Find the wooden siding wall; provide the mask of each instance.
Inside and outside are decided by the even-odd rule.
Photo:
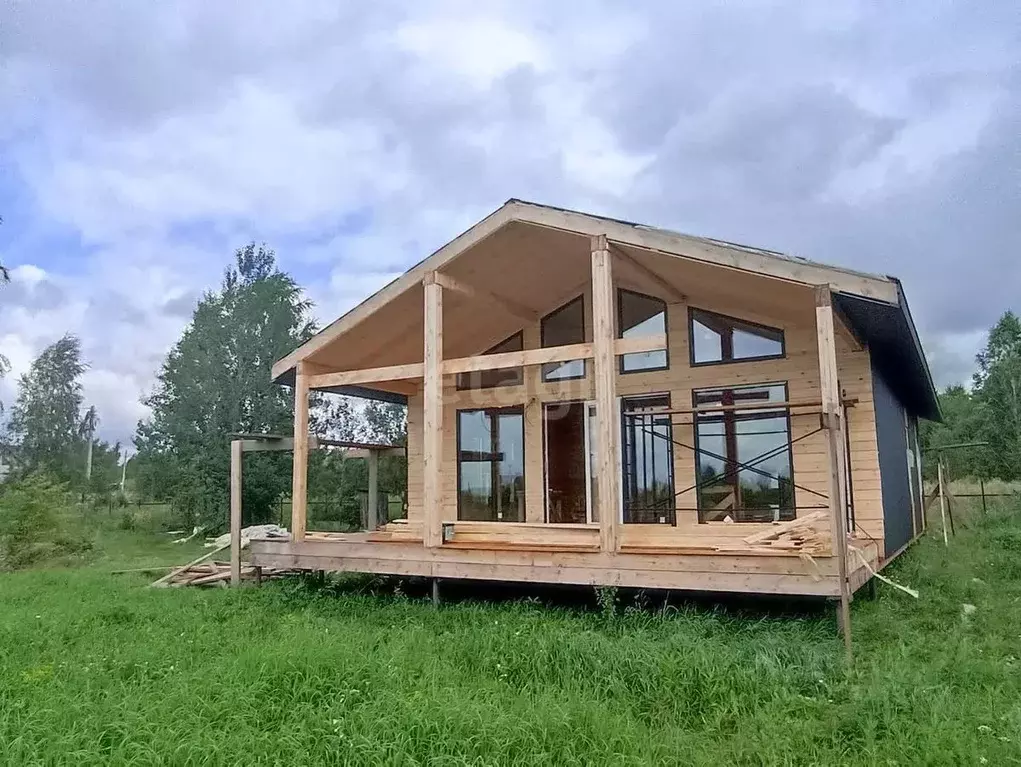
[[[813,292],[806,288],[803,306],[793,307],[782,316],[751,311],[752,300],[736,296],[732,305],[688,299],[693,306],[784,329],[786,358],[691,367],[689,363],[688,303],[668,303],[669,370],[617,375],[618,396],[669,392],[673,408],[691,407],[693,389],[736,385],[787,382],[790,401],[819,401],[820,395]],[[593,399],[592,368],[589,360],[586,379],[543,384],[539,366],[526,367],[524,385],[457,392],[454,377],[448,376],[444,383],[442,520],[455,521],[457,515],[456,410],[493,406],[525,405],[525,462],[526,522],[543,522],[545,515],[542,416],[543,403]],[[838,366],[843,394],[859,402],[847,412],[856,532],[883,541],[883,512],[870,364],[868,350],[854,348],[843,334],[838,334]],[[796,490],[797,507],[824,506],[829,473],[823,432],[793,444],[794,481],[823,495]],[[408,398],[408,518],[414,521],[422,519],[422,390]],[[677,527],[643,526],[650,534],[671,536],[711,531],[715,534],[748,535],[760,526],[754,523],[697,525],[697,511],[687,510],[677,512]],[[690,449],[674,446],[675,490],[681,490],[695,483],[695,455]],[[792,439],[819,428],[818,414],[791,417]],[[693,446],[694,438],[690,416],[675,416],[674,436],[675,440]],[[523,328],[525,349],[539,348],[539,323]],[[586,340],[591,340],[592,313],[589,288],[585,291]],[[692,510],[697,504],[694,490],[677,497],[677,507]],[[622,283],[618,286],[650,294],[650,290]],[[768,290],[768,280],[763,280],[763,290]]]

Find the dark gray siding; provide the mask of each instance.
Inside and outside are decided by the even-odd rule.
[[[907,444],[904,408],[873,363],[872,378],[883,504],[886,556],[891,556],[910,541],[913,534],[911,493],[908,473]]]

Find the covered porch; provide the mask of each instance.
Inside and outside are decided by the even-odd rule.
[[[698,258],[676,257],[657,232],[627,225],[602,227],[588,218],[552,211],[529,222],[492,215],[351,312],[273,369],[279,381],[294,374],[295,414],[291,541],[253,541],[252,561],[263,565],[432,577],[839,597],[845,613],[852,593],[879,567],[881,553],[874,531],[848,528],[848,451],[844,449],[847,403],[838,380],[838,344],[862,348],[833,311],[831,292],[844,289],[889,301],[885,284],[801,262],[783,263],[773,254],[691,242]],[[783,315],[803,332],[805,352],[797,350],[798,373],[778,372],[773,363],[749,362],[737,378],[792,378],[786,399],[771,404],[813,420],[813,448],[798,458],[812,482],[813,504],[803,501],[794,521],[750,525],[677,518],[671,526],[626,523],[621,510],[619,397],[630,393],[659,390],[663,385],[650,374],[622,378],[619,359],[673,349],[684,327],[673,322],[661,333],[618,334],[617,288],[639,291],[679,307],[696,302],[754,317]],[[468,521],[459,515],[456,412],[475,403],[500,403],[518,406],[525,421],[541,421],[544,401],[586,402],[595,415],[592,426],[590,512],[585,523],[561,524],[549,518],[546,458],[524,468],[528,480],[518,521]],[[306,478],[309,391],[318,390],[371,394],[408,403],[415,450],[409,450],[409,494],[415,514],[377,530],[344,534],[308,532]],[[586,297],[585,341],[559,345],[544,344],[537,324],[545,313],[580,292]],[[452,384],[459,375],[522,369],[523,386],[513,394],[465,392]],[[714,383],[712,370],[689,368],[678,359],[669,389]],[[539,375],[546,365],[584,361],[584,377],[554,384]],[[525,431],[525,451],[542,456],[546,449],[541,428]],[[521,350],[484,352],[524,326]],[[740,406],[718,405],[664,410],[693,417]]]

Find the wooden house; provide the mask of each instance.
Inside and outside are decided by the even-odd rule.
[[[250,554],[255,565],[456,578],[841,597],[844,605],[855,591],[924,529],[917,420],[940,418],[934,386],[899,281],[739,245],[516,200],[510,201],[343,316],[273,366],[274,380],[294,387],[296,402],[291,540],[252,542]],[[340,392],[408,405],[408,518],[356,534],[319,533],[305,529],[309,390]]]

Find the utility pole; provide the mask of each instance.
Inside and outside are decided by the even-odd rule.
[[[125,491],[126,471],[127,463],[131,460],[132,456],[126,455],[123,462],[122,467],[122,475],[120,483],[120,492],[123,494]]]
[[[86,413],[82,425],[82,430],[87,440],[87,444],[85,474],[86,484],[91,480],[93,458],[93,448],[94,434],[98,421],[98,416],[95,406],[91,406]]]

